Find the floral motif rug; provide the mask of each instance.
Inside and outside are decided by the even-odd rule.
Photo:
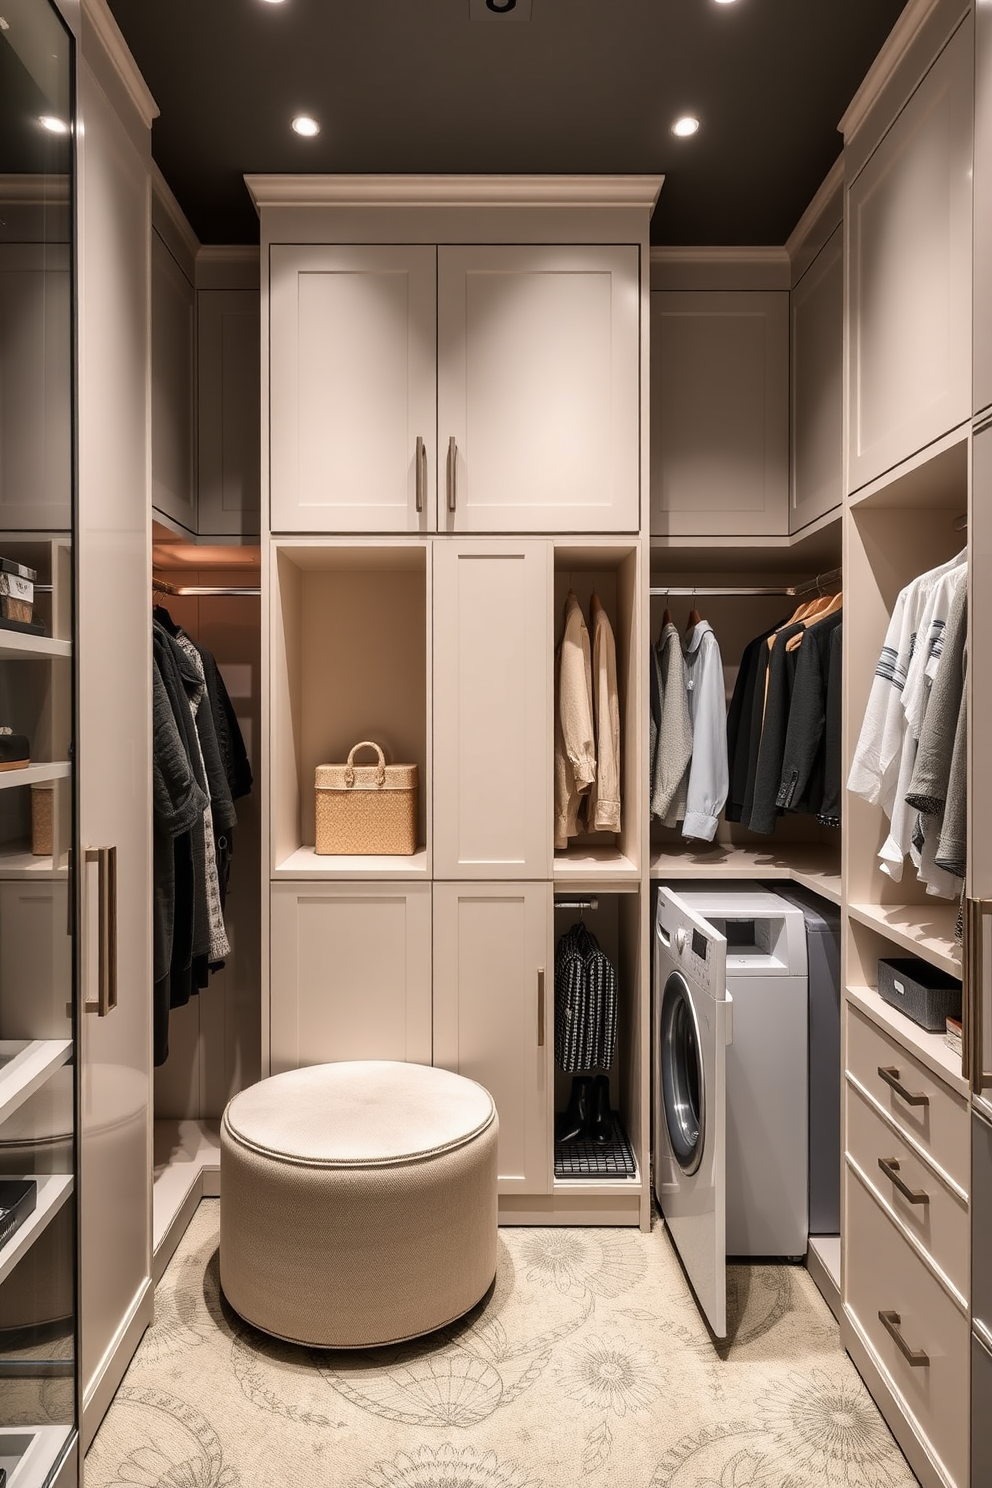
[[[86,1459],[86,1488],[580,1488],[911,1488],[916,1482],[842,1347],[837,1326],[807,1273],[800,1267],[766,1265],[729,1268],[729,1340],[716,1346],[705,1328],[660,1220],[649,1236],[630,1229],[501,1229],[497,1281],[487,1298],[462,1322],[415,1344],[370,1351],[319,1351],[278,1343],[241,1322],[219,1294],[219,1201],[204,1199],[156,1293],[156,1323],[147,1333]]]

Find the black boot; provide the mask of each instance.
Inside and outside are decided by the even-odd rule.
[[[604,1144],[612,1139],[613,1126],[608,1075],[602,1074],[595,1077],[590,1104],[590,1116],[588,1126],[588,1135],[598,1143]]]
[[[573,1077],[569,1102],[562,1119],[559,1142],[572,1142],[587,1135],[590,1120],[593,1085],[592,1077],[583,1075]]]

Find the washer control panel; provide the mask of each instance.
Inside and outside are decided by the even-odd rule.
[[[690,925],[679,924],[672,930],[671,941],[677,959],[693,982],[703,989],[709,990],[711,980],[710,969],[710,941],[697,927]]]

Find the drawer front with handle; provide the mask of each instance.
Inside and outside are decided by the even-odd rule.
[[[944,1183],[903,1138],[878,1113],[851,1082],[847,1084],[846,1149],[878,1196],[928,1253],[965,1301],[969,1294],[969,1213],[967,1201]]]
[[[966,1193],[969,1189],[970,1143],[968,1103],[896,1041],[848,1002],[847,1066],[850,1073],[881,1107]]]
[[[845,1174],[847,1204],[846,1309],[858,1324],[884,1373],[889,1377],[954,1484],[962,1488],[967,1484],[969,1443],[969,1365],[970,1333],[968,1320],[894,1226],[888,1215],[848,1165]]]

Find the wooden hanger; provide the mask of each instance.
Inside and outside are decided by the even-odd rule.
[[[807,630],[812,628],[820,622],[841,609],[843,605],[843,595],[841,591],[835,595],[827,596],[821,601],[820,608],[804,622],[805,628],[802,632],[790,638],[786,645],[787,652],[792,652],[800,645]]]

